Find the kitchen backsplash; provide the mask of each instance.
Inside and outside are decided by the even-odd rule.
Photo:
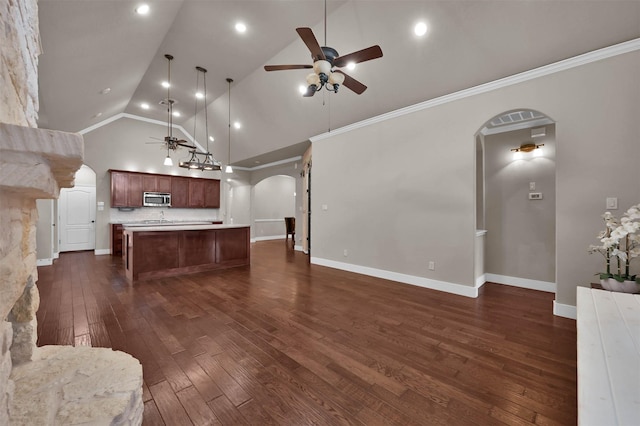
[[[169,208],[147,207],[137,208],[132,211],[122,211],[116,208],[110,208],[110,223],[130,223],[151,220],[188,221],[211,221],[222,220],[219,209],[189,209]]]

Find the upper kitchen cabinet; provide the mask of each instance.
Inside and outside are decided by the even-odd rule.
[[[171,194],[171,208],[220,208],[220,181],[216,179],[195,178],[144,173],[110,170],[111,176],[111,207],[143,207],[143,192],[158,192]]]
[[[171,176],[171,191],[172,196],[171,203],[173,208],[185,208],[189,207],[189,184],[190,178],[178,176]]]
[[[171,176],[164,175],[144,174],[142,176],[142,182],[143,192],[150,192],[171,193]]]
[[[207,208],[220,208],[220,181],[216,179],[206,179],[205,182],[204,207]]]
[[[111,207],[142,207],[143,194],[142,193],[142,175],[119,171],[111,171]]]

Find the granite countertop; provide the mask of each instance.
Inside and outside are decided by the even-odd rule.
[[[129,225],[125,224],[124,225],[125,230],[132,232],[167,231],[196,230],[222,229],[239,228],[244,228],[249,227],[249,225],[241,224],[232,224],[228,225],[222,224],[186,224],[163,225],[157,224],[159,225],[150,224],[147,226],[142,226],[138,224]]]

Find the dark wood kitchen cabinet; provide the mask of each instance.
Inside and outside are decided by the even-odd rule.
[[[189,208],[189,184],[190,178],[177,176],[171,176],[171,203],[173,208]]]
[[[191,179],[189,182],[189,208],[219,208],[220,204],[220,184],[219,180],[205,179]]]
[[[143,207],[143,176],[139,174],[129,174],[128,202],[128,207]]]
[[[139,174],[135,174],[127,172],[117,171],[111,171],[111,207],[142,207],[142,201],[143,197],[142,192],[142,176]]]
[[[111,224],[111,256],[122,256],[123,250],[123,224]]]
[[[109,170],[111,174],[111,207],[143,207],[143,192],[162,192],[171,194],[171,208],[220,208],[220,181],[216,179],[194,178],[182,176],[175,176],[113,170]]]
[[[189,197],[188,203],[190,208],[203,208],[205,199],[205,187],[204,180],[200,180],[190,179],[189,182]]]
[[[171,193],[171,176],[161,175],[144,174],[142,177],[143,192],[150,192]]]
[[[128,207],[129,180],[128,181],[129,175],[127,172],[111,171],[111,207]]]
[[[205,180],[205,184],[204,205],[205,208],[220,208],[220,180],[215,180],[209,179]]]

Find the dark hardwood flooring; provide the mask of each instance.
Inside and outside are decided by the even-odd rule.
[[[142,362],[144,378],[144,425],[334,425],[492,425],[497,424],[576,425],[576,321],[552,316],[552,294],[487,283],[480,298],[472,299],[308,264],[306,254],[295,252],[282,241],[252,243],[251,266],[129,284],[124,277],[121,259],[87,252],[63,253],[53,266],[39,267],[38,345],[57,344],[109,347],[130,353]]]

